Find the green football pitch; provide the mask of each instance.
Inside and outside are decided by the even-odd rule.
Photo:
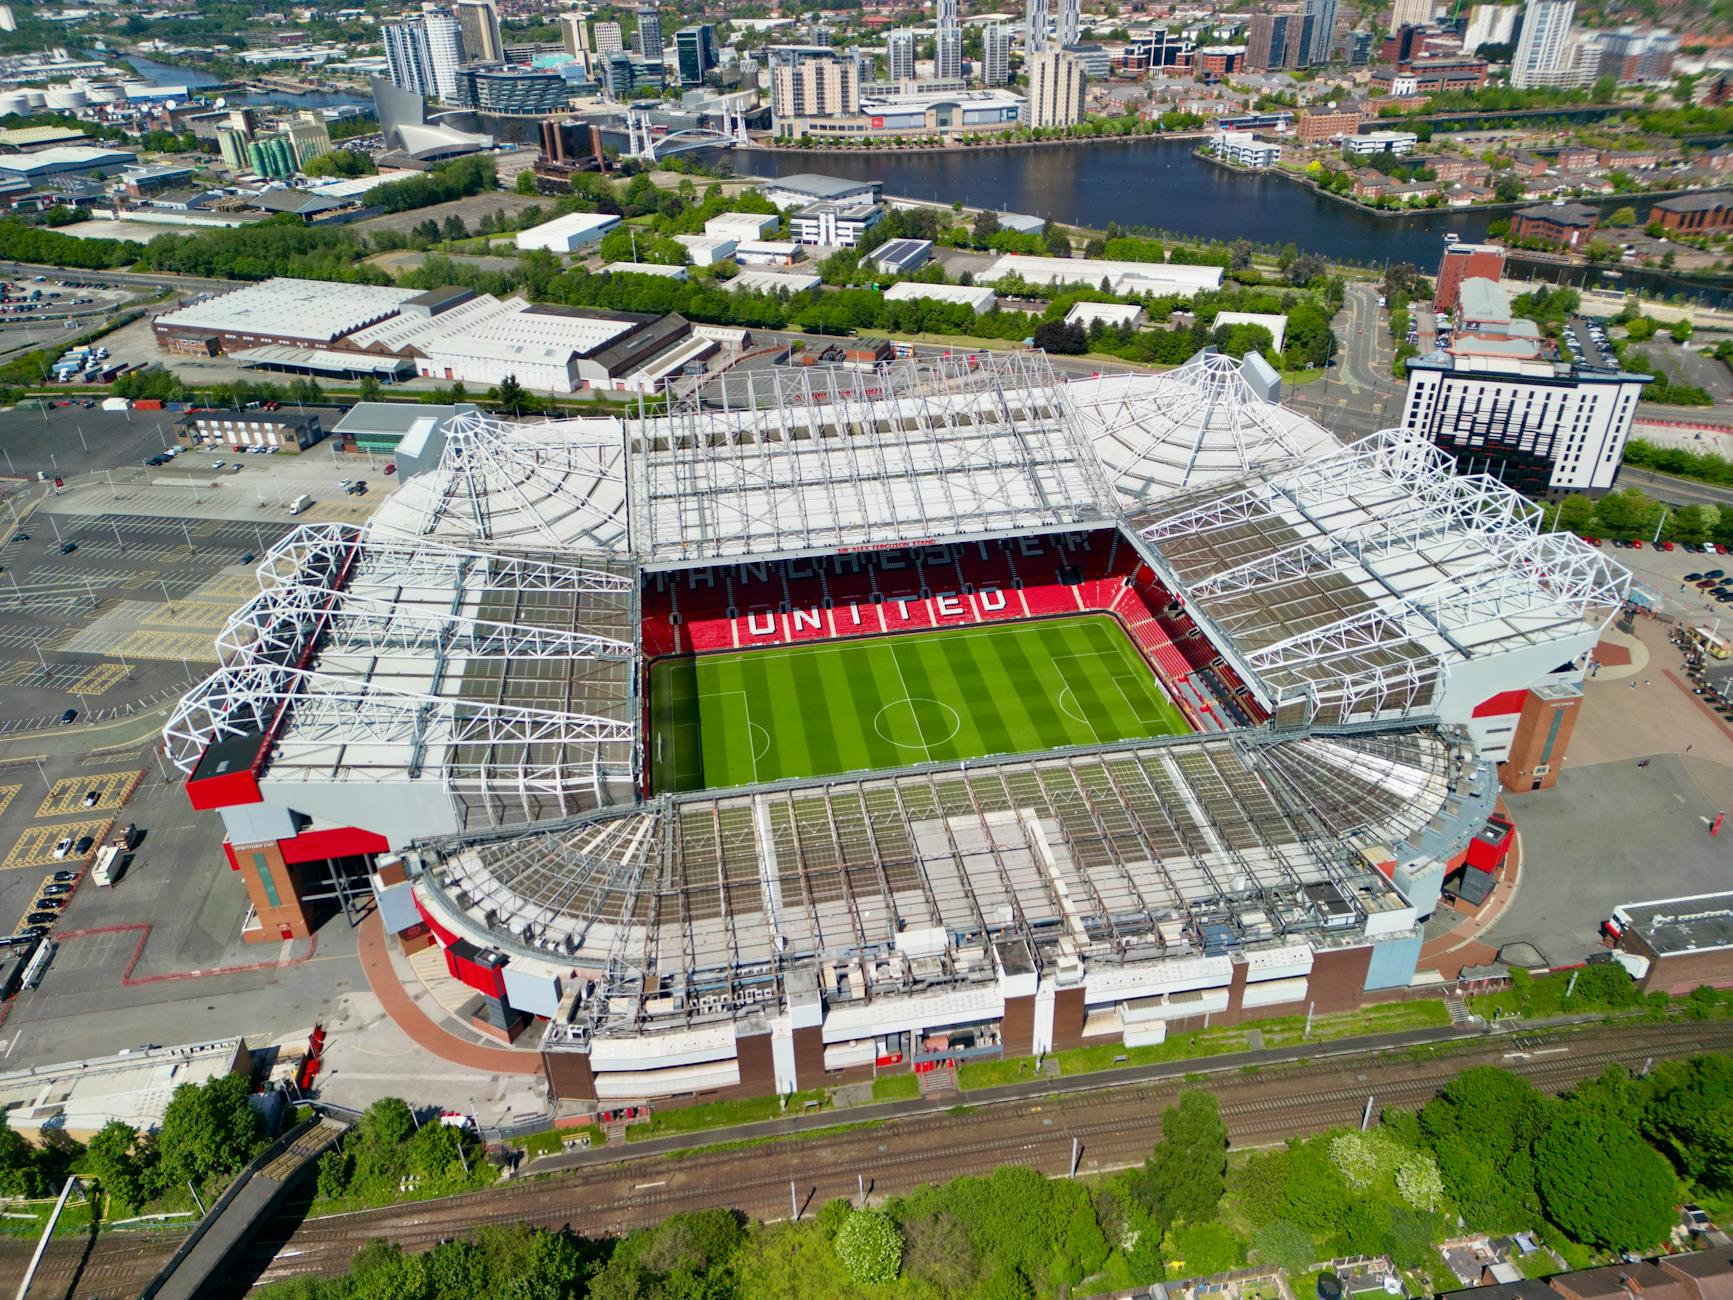
[[[651,671],[651,773],[655,791],[677,792],[828,775],[1183,733],[1191,729],[1116,622],[1105,614],[1048,621],[955,629],[842,642],[826,641],[659,661]]]

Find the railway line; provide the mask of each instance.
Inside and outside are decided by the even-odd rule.
[[[791,1182],[803,1214],[836,1197],[854,1197],[863,1182],[870,1196],[892,1196],[929,1182],[1016,1162],[1056,1176],[1069,1170],[1075,1140],[1084,1176],[1140,1161],[1159,1135],[1160,1113],[1188,1083],[1177,1079],[1011,1102],[960,1106],[808,1138],[681,1154],[598,1153],[592,1163],[546,1178],[525,1178],[481,1193],[267,1226],[245,1262],[244,1275],[261,1283],[341,1272],[360,1245],[382,1236],[413,1252],[488,1225],[520,1222],[592,1235],[623,1232],[683,1211],[725,1205],[765,1220],[789,1215]],[[1539,1039],[1497,1035],[1439,1052],[1344,1056],[1268,1070],[1209,1074],[1200,1081],[1217,1092],[1234,1146],[1243,1150],[1358,1122],[1370,1095],[1375,1110],[1418,1106],[1463,1069],[1476,1065],[1501,1065],[1548,1092],[1558,1092],[1613,1065],[1640,1070],[1647,1061],[1733,1049],[1733,1024],[1693,1023],[1601,1027]],[[88,1248],[72,1242],[52,1247],[34,1294],[85,1297],[132,1296],[177,1243],[106,1234]],[[0,1261],[17,1255],[9,1244]]]

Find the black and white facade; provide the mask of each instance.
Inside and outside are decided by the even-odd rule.
[[[1409,382],[1401,425],[1404,432],[1424,436],[1456,460],[1460,472],[1486,474],[1531,497],[1608,491],[1613,487],[1641,393],[1650,376],[1613,370],[1592,370],[1562,362],[1435,353],[1408,361]]]

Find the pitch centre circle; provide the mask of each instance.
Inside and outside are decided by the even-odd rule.
[[[961,724],[960,716],[955,708],[928,697],[907,697],[885,704],[874,717],[874,730],[887,742],[899,748],[924,752],[933,746],[947,743],[959,733]]]

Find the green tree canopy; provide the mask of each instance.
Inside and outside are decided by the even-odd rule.
[[[1667,1160],[1645,1142],[1619,1115],[1589,1097],[1563,1103],[1535,1145],[1535,1170],[1542,1203],[1549,1219],[1578,1241],[1608,1250],[1634,1250],[1652,1248],[1664,1240],[1674,1220],[1677,1184]]]

